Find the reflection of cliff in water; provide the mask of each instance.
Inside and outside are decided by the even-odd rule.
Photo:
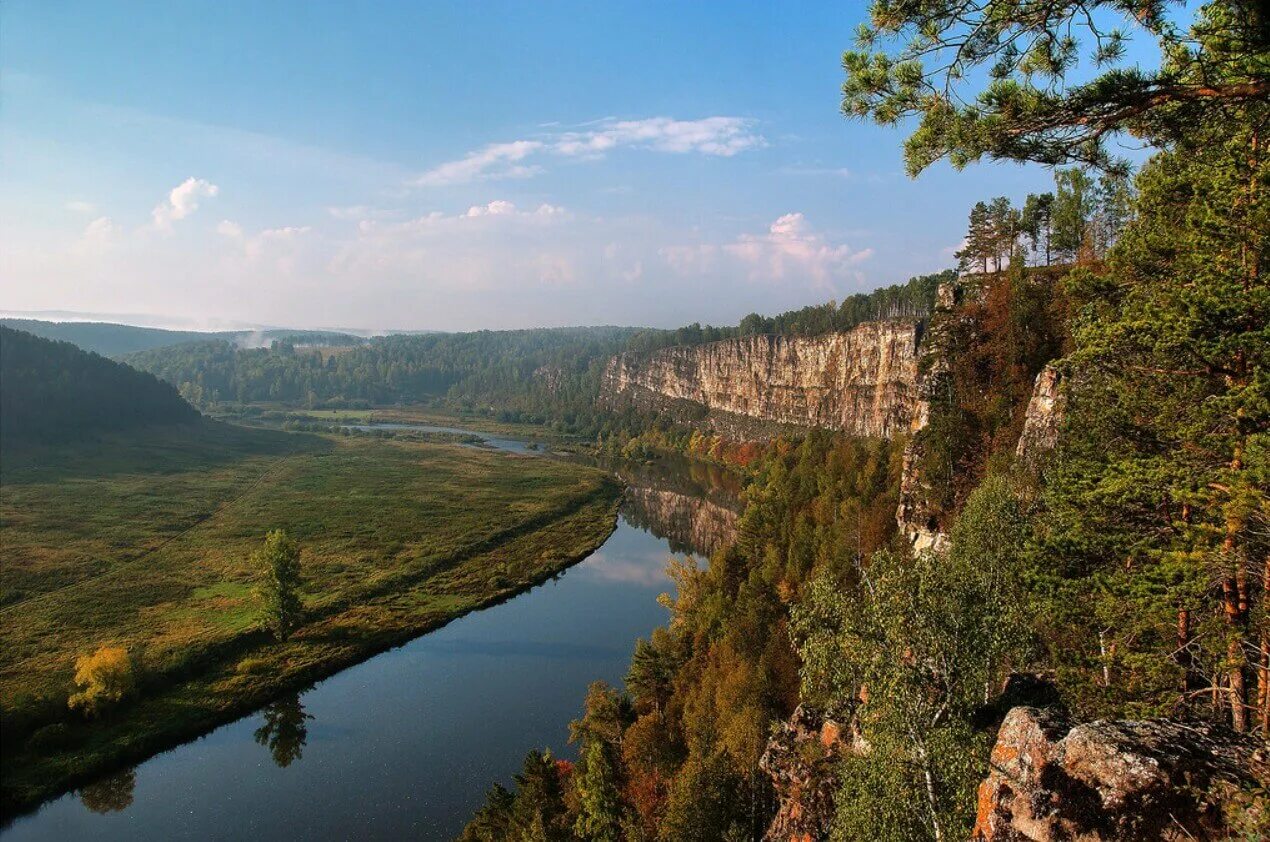
[[[661,459],[649,463],[613,462],[606,464],[627,486],[622,512],[629,523],[668,541],[672,552],[708,556],[734,538],[741,505],[739,496],[742,483],[737,475],[721,467],[685,459]]]

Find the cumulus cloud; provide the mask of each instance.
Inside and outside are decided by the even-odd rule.
[[[218,234],[234,240],[240,240],[244,237],[242,227],[237,223],[230,220],[222,220],[217,226],[216,230]]]
[[[720,244],[675,245],[661,249],[660,254],[670,267],[681,274],[687,275],[739,270],[752,282],[777,282],[808,283],[812,288],[830,291],[836,290],[842,281],[859,279],[858,265],[872,257],[873,249],[855,250],[845,243],[834,244],[823,234],[812,229],[801,212],[784,214],[772,223],[764,233],[742,234],[730,243]]]
[[[545,171],[541,164],[528,162],[531,157],[539,159],[552,155],[573,158],[597,158],[619,147],[641,148],[666,153],[693,153],[725,157],[766,146],[766,140],[754,130],[754,120],[730,116],[714,116],[695,120],[677,120],[666,116],[635,120],[607,119],[584,131],[570,131],[547,135],[541,139],[489,144],[459,159],[442,164],[413,179],[412,184],[422,187],[453,185],[486,180],[529,177]]]
[[[157,205],[152,212],[153,221],[156,228],[165,231],[171,231],[173,221],[184,219],[197,210],[202,199],[216,197],[219,192],[218,186],[203,179],[190,177],[170,191],[167,199]]]
[[[830,244],[824,236],[811,230],[802,213],[789,213],[780,217],[772,223],[765,234],[743,235],[735,242],[726,246],[725,250],[750,266],[750,279],[782,280],[792,276],[802,276],[810,278],[820,285],[827,286],[831,280],[848,275],[855,266],[872,256],[872,249],[855,251],[845,244]]]
[[[66,209],[75,213],[88,214],[94,213],[96,209],[92,203],[81,200],[71,200],[66,202],[65,207]]]
[[[252,235],[248,235],[239,223],[229,220],[222,220],[217,226],[216,230],[219,235],[240,245],[243,255],[252,261],[263,256],[288,257],[288,253],[297,241],[312,230],[310,226],[289,226],[263,229]],[[289,268],[290,262],[282,267]]]

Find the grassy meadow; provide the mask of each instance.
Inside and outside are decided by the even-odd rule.
[[[601,472],[560,462],[453,445],[404,440],[297,434],[211,423],[138,438],[118,438],[3,457],[0,508],[0,693],[3,737],[1,807],[9,815],[120,764],[131,763],[466,612],[504,598],[586,556],[614,526],[617,486]],[[268,529],[285,528],[301,545],[305,623],[290,641],[277,644],[260,629],[249,557]],[[127,647],[139,670],[139,690],[133,698],[92,723],[68,712],[75,659],[105,645]]]

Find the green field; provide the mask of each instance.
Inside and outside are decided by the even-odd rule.
[[[3,810],[10,814],[117,764],[130,763],[474,608],[502,599],[584,557],[608,535],[614,523],[617,488],[602,472],[559,462],[452,445],[276,432],[211,423],[138,438],[115,438],[17,455],[5,453],[0,493],[0,687],[3,721]],[[258,627],[249,554],[272,528],[284,528],[301,543],[306,623],[286,645],[273,642]],[[138,696],[99,721],[85,722],[67,712],[75,658],[104,645],[127,646],[141,672]]]

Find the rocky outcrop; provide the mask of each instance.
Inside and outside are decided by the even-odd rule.
[[[1019,706],[1008,713],[998,733],[988,778],[980,785],[973,839],[982,842],[1141,840],[1216,840],[1266,827],[1268,806],[1247,793],[1270,786],[1270,761],[1264,741],[1211,724],[1187,724],[1171,720],[1099,721],[1074,726],[1058,711]]]
[[[611,407],[634,406],[641,409],[677,413],[696,421],[704,413],[707,425],[728,433],[751,422],[838,430],[861,436],[888,438],[908,432],[913,418],[920,325],[914,321],[863,323],[850,331],[811,337],[764,335],[745,337],[696,346],[674,347],[643,354],[620,354],[610,361],[603,376],[601,402]]]
[[[834,810],[833,799],[837,786],[834,770],[837,760],[846,755],[867,753],[867,749],[856,730],[801,705],[771,739],[759,763],[760,769],[770,776],[779,799],[778,811],[764,837],[767,842],[813,842],[827,837]]]
[[[1035,464],[1042,455],[1056,446],[1065,408],[1062,374],[1052,363],[1045,366],[1038,375],[1026,410],[1024,424],[1016,449],[1016,456],[1026,464]]]
[[[949,539],[940,527],[937,513],[931,502],[934,492],[928,477],[924,476],[920,466],[925,456],[925,445],[918,433],[929,424],[932,403],[948,390],[951,373],[950,359],[953,352],[950,328],[955,309],[964,294],[961,284],[943,283],[938,287],[935,308],[919,356],[914,408],[910,428],[911,436],[904,450],[900,484],[900,497],[896,515],[898,528],[916,552],[944,550]]]
[[[900,496],[896,514],[897,527],[916,553],[945,550],[950,538],[940,527],[937,517],[929,503],[933,491],[919,467],[923,454],[922,442],[915,437],[908,443],[903,454],[900,484]]]

